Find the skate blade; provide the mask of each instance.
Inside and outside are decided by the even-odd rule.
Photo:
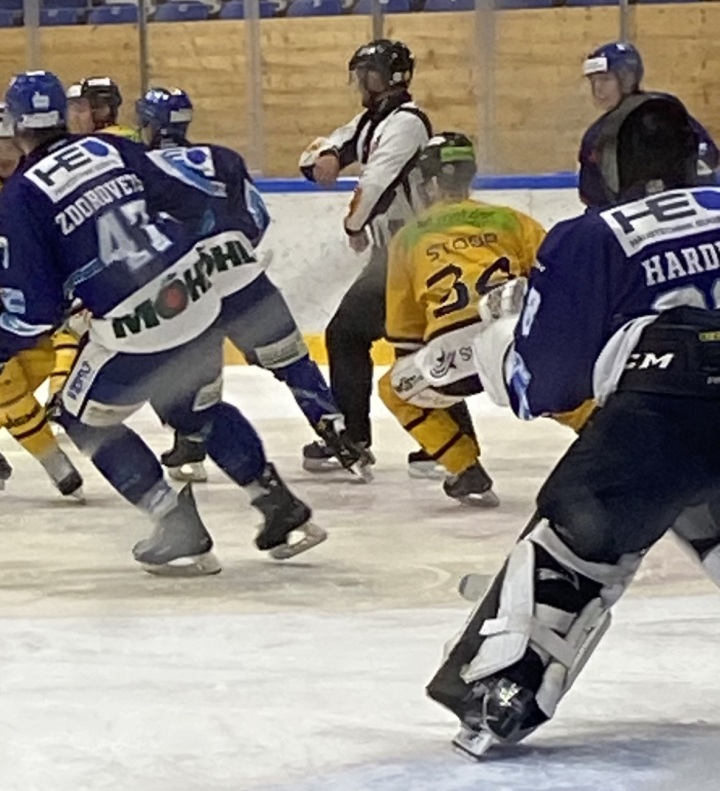
[[[201,461],[196,463],[190,463],[176,467],[172,467],[168,468],[168,474],[170,478],[177,481],[187,483],[205,483],[209,479],[205,467]]]
[[[349,468],[349,471],[353,474],[354,480],[358,483],[371,483],[374,479],[374,475],[370,464],[356,463]]]
[[[441,465],[431,464],[421,462],[419,463],[412,463],[408,465],[408,474],[410,478],[428,480],[441,480],[447,477],[447,471]]]
[[[222,569],[220,562],[213,552],[178,558],[164,564],[151,564],[139,561],[142,568],[147,572],[156,576],[175,577],[191,577],[212,575],[219,573]]]
[[[470,573],[463,576],[458,586],[458,591],[461,596],[469,602],[476,603],[486,592],[493,579],[492,575],[486,575],[475,573]]]
[[[475,508],[494,508],[500,506],[500,501],[497,495],[491,489],[479,494],[472,494],[463,496],[456,498],[461,504]]]
[[[295,531],[303,533],[303,537],[294,543],[286,543],[273,548],[269,552],[270,556],[276,560],[286,560],[294,557],[313,548],[327,539],[327,531],[312,522],[307,522]]]
[[[490,733],[486,731],[475,731],[463,726],[456,736],[452,739],[452,745],[456,752],[465,757],[479,762],[487,752],[497,741],[495,737]]]
[[[336,472],[343,469],[343,467],[337,459],[333,457],[330,459],[313,459],[303,458],[302,467],[305,471],[316,473],[321,473]]]
[[[83,490],[81,487],[66,495],[65,496],[67,499],[75,501],[76,504],[81,505],[86,505],[87,501]]]

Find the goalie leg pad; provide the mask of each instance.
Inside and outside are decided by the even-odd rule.
[[[477,710],[482,701],[476,690],[494,679],[509,677],[522,686],[523,680],[532,677],[538,681],[532,685],[535,702],[546,719],[552,717],[560,700],[571,685],[609,626],[609,610],[633,578],[641,560],[639,555],[625,556],[616,564],[590,563],[578,557],[566,546],[547,522],[542,521],[514,547],[503,570],[485,597],[474,610],[467,628],[450,652],[446,662],[428,687],[430,696],[452,709],[464,721],[477,720]],[[470,657],[463,643],[475,644],[476,648]],[[542,672],[537,674],[538,658]]]

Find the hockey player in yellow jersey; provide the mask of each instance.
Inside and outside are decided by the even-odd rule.
[[[68,110],[68,131],[77,134],[90,134],[97,132],[112,134],[139,141],[139,133],[135,128],[118,124],[119,109],[122,104],[122,97],[118,85],[109,77],[102,76],[86,78],[71,85],[67,88]],[[79,339],[75,333],[66,327],[58,330],[53,337],[53,346],[55,350],[55,364],[50,377],[50,389],[48,405],[48,412],[51,420],[55,417],[60,392],[77,357]]]
[[[139,133],[136,128],[118,124],[119,110],[122,104],[122,96],[118,86],[110,77],[102,76],[86,78],[77,83],[72,84],[67,90],[68,108],[68,128],[71,133],[86,134],[100,132],[116,135],[139,141]]]
[[[0,428],[5,428],[21,446],[39,461],[61,493],[82,500],[82,478],[58,444],[47,422],[45,409],[34,396],[34,392],[48,377],[53,367],[55,355],[50,340],[46,338],[33,347],[18,354],[0,367]],[[21,152],[14,143],[13,130],[0,120],[0,184],[10,178],[19,164]],[[4,456],[0,455],[0,490],[11,475],[13,470]],[[0,328],[4,320],[2,315],[4,302],[14,300],[19,296],[4,292],[0,306]],[[4,107],[0,104],[0,119],[2,119]]]
[[[545,230],[529,216],[510,208],[482,203],[470,198],[470,187],[475,174],[475,153],[471,140],[460,133],[445,132],[431,139],[419,157],[418,165],[432,205],[395,235],[390,247],[387,287],[386,335],[396,348],[398,360],[380,382],[380,397],[397,419],[430,456],[450,473],[444,483],[445,494],[467,505],[491,507],[499,504],[490,476],[480,463],[478,445],[462,431],[446,408],[483,388],[477,376],[473,374],[448,388],[434,387],[417,370],[418,355],[434,355],[432,369],[439,376],[460,363],[459,356],[472,354],[471,343],[457,345],[458,337],[471,337],[479,320],[478,305],[481,295],[510,278],[529,274]],[[447,355],[441,348],[445,339],[455,351]]]

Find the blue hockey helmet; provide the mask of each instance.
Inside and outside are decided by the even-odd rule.
[[[64,87],[57,76],[47,71],[28,71],[16,75],[11,81],[5,96],[5,113],[8,121],[16,128],[22,130],[38,130],[65,129],[67,102]]]
[[[617,77],[623,94],[631,94],[638,90],[644,74],[644,66],[640,53],[632,44],[620,42],[613,42],[600,46],[588,55],[583,64],[583,74],[587,77],[601,73],[614,73]]]
[[[178,139],[185,139],[188,127],[193,118],[193,106],[189,96],[185,91],[176,88],[170,89],[155,87],[148,90],[143,97],[136,102],[136,114],[140,128],[149,126],[162,136]]]

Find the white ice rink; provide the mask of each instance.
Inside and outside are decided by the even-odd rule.
[[[213,468],[210,482],[196,493],[225,569],[218,577],[189,580],[154,579],[134,566],[129,547],[148,531],[144,519],[121,501],[82,459],[89,504],[84,508],[63,502],[33,463],[3,434],[0,447],[17,469],[0,501],[0,791],[571,791],[716,791],[720,786],[720,597],[669,538],[654,548],[627,598],[616,609],[616,623],[552,722],[521,746],[492,754],[484,764],[467,763],[448,748],[456,726],[452,717],[424,697],[424,687],[439,663],[443,644],[461,626],[469,607],[455,593],[458,578],[469,570],[492,575],[530,513],[534,492],[573,435],[548,420],[525,424],[475,398],[471,403],[488,467],[504,504],[490,512],[466,509],[445,498],[437,482],[409,480],[403,459],[413,445],[379,403],[375,408],[376,481],[368,486],[312,476],[299,468],[300,446],[313,438],[285,389],[261,370],[238,368],[228,370],[226,393],[258,426],[270,455],[293,488],[314,506],[317,520],[332,532],[327,543],[284,566],[264,557],[252,545],[257,516],[244,497]],[[144,412],[134,421],[157,450],[165,449],[170,438],[150,413]]]

